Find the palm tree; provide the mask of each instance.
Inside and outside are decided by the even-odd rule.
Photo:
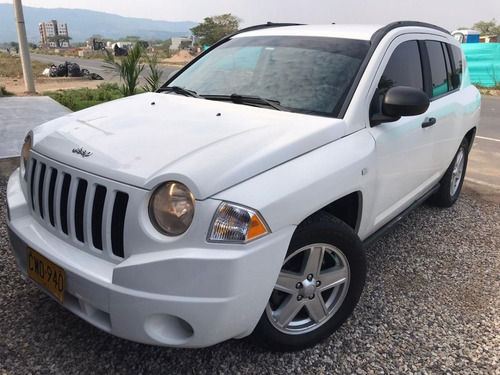
[[[130,96],[136,94],[140,74],[145,68],[144,64],[140,64],[139,62],[142,56],[142,46],[137,42],[133,49],[129,51],[128,55],[119,60],[115,60],[115,57],[112,52],[106,51],[107,56],[104,61],[109,65],[103,65],[104,68],[118,76],[123,83],[120,88],[120,92],[125,96]]]

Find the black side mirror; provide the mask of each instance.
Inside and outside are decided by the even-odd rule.
[[[377,125],[383,122],[391,122],[399,120],[403,116],[413,116],[425,113],[430,104],[428,96],[422,91],[411,87],[399,86],[388,90],[384,97],[382,104],[382,113],[377,113],[372,116],[371,121],[372,126]]]

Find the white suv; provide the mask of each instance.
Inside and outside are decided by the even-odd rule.
[[[271,24],[246,29],[224,39],[173,76],[157,93],[146,93],[77,112],[40,126],[28,134],[22,151],[20,168],[8,180],[8,228],[14,256],[20,270],[61,304],[95,326],[117,336],[144,343],[182,347],[200,347],[250,335],[276,350],[295,350],[311,346],[327,338],[349,317],[359,300],[365,281],[366,267],[364,247],[417,205],[429,198],[438,205],[451,206],[459,196],[480,113],[480,93],[471,85],[464,56],[457,41],[444,29],[416,22],[399,22],[385,26],[333,25],[315,26]]]

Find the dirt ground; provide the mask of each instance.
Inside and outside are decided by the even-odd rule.
[[[194,59],[195,55],[191,54],[191,52],[187,51],[179,51],[178,53],[171,57],[166,59],[164,59],[160,62],[167,64],[174,64],[176,65],[181,64],[185,64],[189,62]]]
[[[94,88],[105,81],[93,80],[83,77],[35,77],[35,89],[38,94],[49,91],[55,91],[61,89],[65,89]],[[0,77],[0,86],[4,86],[7,91],[12,93],[16,96],[27,96],[25,85],[23,78],[16,78]]]
[[[481,90],[482,95],[487,95],[491,96],[500,97],[500,90],[481,89],[480,92]]]

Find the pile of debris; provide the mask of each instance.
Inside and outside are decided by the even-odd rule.
[[[94,80],[103,80],[102,76],[98,74],[94,73],[90,73],[88,69],[81,69],[78,64],[66,61],[66,62],[57,66],[54,64],[51,65],[51,67],[44,70],[43,75],[53,77],[82,77],[87,76]]]

